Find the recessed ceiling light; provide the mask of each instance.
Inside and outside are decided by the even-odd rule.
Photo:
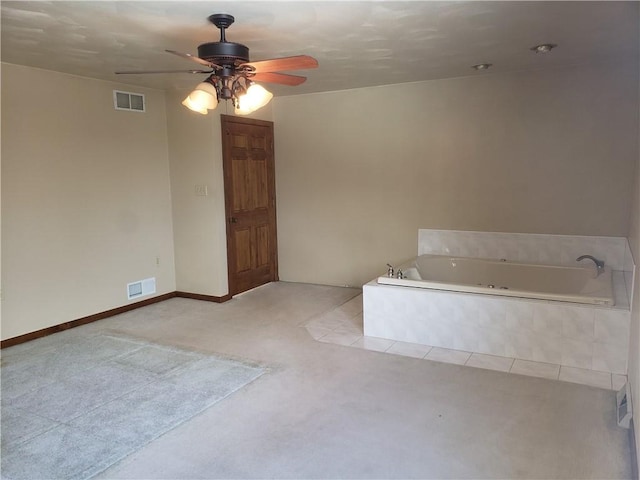
[[[542,44],[535,46],[529,49],[537,53],[549,53],[552,49],[557,47],[559,45],[555,44]]]
[[[489,63],[482,63],[480,64],[474,65],[470,68],[472,68],[476,70],[486,70],[488,69],[493,65]]]

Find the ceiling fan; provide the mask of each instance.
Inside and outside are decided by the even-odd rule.
[[[295,86],[304,82],[307,77],[282,73],[280,72],[315,68],[319,65],[316,59],[307,55],[299,55],[251,62],[249,58],[249,48],[242,44],[226,41],[225,31],[235,20],[233,16],[228,14],[213,14],[207,19],[220,30],[220,40],[199,45],[197,56],[172,50],[165,51],[194,62],[207,69],[139,71],[117,71],[116,74],[188,73],[197,74],[209,74],[208,78],[199,84],[195,89],[182,103],[192,110],[205,114],[208,110],[215,109],[220,100],[232,100],[236,114],[248,114],[267,104],[274,95],[255,82],[274,83]]]

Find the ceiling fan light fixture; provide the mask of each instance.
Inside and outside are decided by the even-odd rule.
[[[203,114],[207,114],[208,110],[212,110],[216,108],[218,104],[217,92],[215,86],[208,82],[202,82],[195,87],[195,88],[182,103],[185,106],[193,111]]]
[[[209,21],[220,30],[220,40],[216,42],[208,42],[198,46],[198,56],[173,50],[165,51],[199,64],[200,69],[194,70],[117,71],[116,74],[173,73],[211,74],[204,82],[199,83],[191,93],[182,101],[182,105],[193,111],[204,115],[216,108],[220,100],[231,100],[237,114],[246,115],[264,106],[270,102],[274,95],[261,86],[254,84],[252,79],[262,82],[294,86],[299,85],[307,79],[303,76],[281,73],[281,70],[287,71],[314,68],[318,68],[318,60],[307,55],[297,55],[250,62],[248,46],[226,40],[225,30],[234,23],[234,16],[227,14],[215,14],[208,17]]]
[[[273,97],[273,94],[260,85],[252,83],[244,94],[237,97],[235,104],[235,113],[239,115],[246,115],[263,107],[269,103]]]

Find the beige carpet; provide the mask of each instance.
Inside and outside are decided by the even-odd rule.
[[[268,373],[216,404],[151,441],[94,477],[103,480],[288,478],[293,479],[444,479],[537,479],[631,478],[631,462],[628,433],[615,424],[615,392],[588,386],[420,359],[398,354],[384,353],[314,340],[316,319],[343,314],[353,319],[357,289],[276,282],[221,304],[176,298],[48,337],[32,347],[34,356],[46,348],[61,352],[69,348],[61,341],[83,333],[87,342],[106,337],[122,340],[136,338],[155,345],[174,345],[179,353],[199,352],[234,359],[248,359],[256,365],[268,366]],[[100,358],[101,352],[124,359],[132,350],[116,341],[99,348],[78,346],[77,364],[52,360],[21,376],[26,384],[14,383],[13,395],[32,392],[38,369],[44,369],[42,377],[64,376],[93,362],[123,364]],[[97,449],[89,453],[95,464],[104,465],[114,452]],[[20,473],[20,453],[11,459],[12,474]],[[74,456],[70,447],[59,451]],[[332,332],[339,333],[340,325],[332,325]]]

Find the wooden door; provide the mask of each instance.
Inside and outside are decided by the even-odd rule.
[[[223,159],[227,232],[229,294],[233,295],[272,281],[278,281],[275,194],[275,178],[273,128],[273,122],[221,115],[222,127]]]

